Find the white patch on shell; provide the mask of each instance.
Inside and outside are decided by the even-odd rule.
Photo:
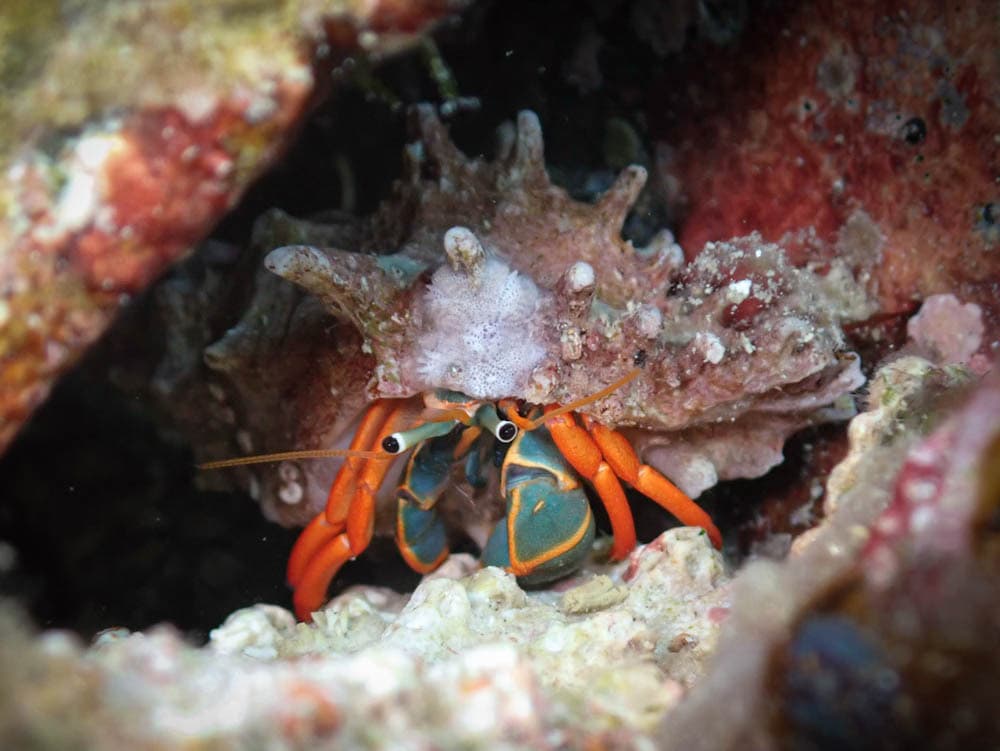
[[[636,318],[638,333],[646,339],[654,339],[658,336],[662,323],[662,314],[659,309],[650,305],[645,305],[640,308]]]
[[[723,358],[726,352],[726,348],[717,336],[708,332],[700,332],[695,335],[694,341],[697,348],[703,355],[704,361],[713,364],[718,364]]]
[[[744,279],[739,281],[735,281],[729,284],[726,291],[726,298],[729,303],[734,304],[738,304],[744,301],[750,294],[752,283],[751,279]]]
[[[591,264],[582,261],[578,261],[571,265],[567,272],[567,283],[570,290],[574,292],[580,292],[595,286],[595,272]]]
[[[538,289],[530,279],[523,277],[496,258],[487,258],[474,284],[467,274],[444,265],[435,272],[425,294],[424,331],[417,337],[416,350],[420,364],[420,374],[430,385],[453,389],[478,398],[499,398],[520,394],[531,372],[544,358],[545,350],[533,335],[538,325],[536,312],[541,298]]]

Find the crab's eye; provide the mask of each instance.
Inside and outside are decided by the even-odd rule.
[[[381,447],[387,454],[399,454],[411,448],[424,441],[446,435],[450,432],[459,424],[457,420],[444,420],[437,422],[432,421],[406,431],[393,433],[382,440]]]
[[[512,422],[504,420],[499,422],[498,423],[494,432],[496,438],[503,443],[509,443],[513,441],[518,432],[517,426]]]

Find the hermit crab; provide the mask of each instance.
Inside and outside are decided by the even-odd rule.
[[[305,619],[322,604],[328,583],[344,563],[366,549],[378,527],[379,491],[396,487],[395,533],[403,557],[418,571],[431,571],[448,554],[445,518],[456,486],[471,487],[459,524],[501,521],[477,538],[486,563],[502,566],[529,583],[555,579],[578,566],[595,532],[583,484],[590,484],[610,514],[615,559],[626,555],[636,541],[622,481],[721,543],[717,528],[692,498],[721,479],[758,476],[780,461],[785,438],[805,426],[850,415],[841,398],[863,382],[857,356],[845,350],[841,322],[859,314],[855,282],[836,268],[823,275],[790,266],[781,248],[754,236],[706,245],[689,263],[667,232],[638,249],[620,230],[647,177],[643,167],[628,167],[594,204],[573,200],[545,171],[540,123],[529,111],[501,131],[495,161],[465,157],[430,108],[420,106],[412,114],[418,138],[405,149],[404,175],[374,215],[358,221],[307,222],[274,211],[258,225],[256,245],[268,252],[243,317],[219,339],[203,347],[209,385],[192,397],[174,392],[174,403],[190,404],[201,435],[218,436],[199,458],[214,459],[234,433],[244,454],[287,449],[279,463],[237,472],[269,516],[286,524],[306,524],[288,565],[298,615]],[[178,360],[166,364],[172,383],[200,384]],[[343,457],[335,476],[330,463],[299,461],[312,455]],[[397,484],[396,454],[411,452]],[[247,457],[213,467],[254,463]],[[185,293],[175,310],[190,311]]]
[[[306,621],[323,604],[329,584],[344,563],[367,550],[374,531],[376,497],[395,457],[412,449],[396,494],[396,541],[403,558],[417,572],[428,573],[440,566],[449,554],[448,533],[436,507],[449,482],[454,464],[463,462],[466,480],[476,488],[488,484],[482,472],[492,462],[500,468],[500,493],[507,509],[484,546],[482,563],[501,567],[516,575],[523,585],[535,585],[558,579],[579,567],[593,544],[595,527],[589,501],[579,478],[584,478],[592,485],[608,513],[615,539],[609,557],[620,561],[636,546],[636,535],[630,508],[620,481],[625,481],[688,525],[702,527],[718,549],[723,538],[709,516],[663,475],[641,461],[625,437],[575,410],[626,384],[638,374],[634,371],[602,392],[569,405],[526,410],[511,398],[497,402],[477,400],[457,392],[440,389],[409,399],[381,399],[366,410],[349,449],[291,452],[206,463],[203,468],[218,468],[281,459],[338,456],[347,457],[331,488],[326,506],[305,528],[293,548],[287,568],[297,617]]]

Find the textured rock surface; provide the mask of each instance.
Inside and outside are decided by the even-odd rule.
[[[168,628],[130,635],[111,630],[88,652],[59,632],[31,636],[0,611],[0,746],[15,748],[271,745],[310,747],[355,744],[500,746],[496,733],[516,727],[506,746],[593,745],[656,748],[979,748],[997,739],[998,472],[996,375],[980,380],[998,349],[996,18],[992,4],[703,3],[692,0],[611,0],[605,3],[507,1],[482,5],[436,38],[464,93],[481,99],[478,114],[440,105],[466,154],[495,153],[477,136],[520,109],[534,109],[545,123],[550,175],[581,202],[593,202],[628,164],[642,164],[652,177],[625,223],[628,238],[663,250],[674,270],[715,239],[718,253],[776,244],[829,283],[850,266],[878,306],[872,319],[843,325],[871,380],[868,411],[851,425],[849,457],[822,491],[828,464],[800,459],[848,442],[833,425],[794,438],[785,465],[761,480],[724,483],[709,494],[732,553],[751,526],[771,531],[761,487],[777,485],[794,533],[826,516],[818,530],[795,540],[769,533],[753,553],[790,556],[786,563],[753,560],[708,619],[726,618],[715,652],[707,657],[672,627],[669,643],[692,664],[626,665],[632,684],[617,688],[593,672],[582,710],[511,644],[496,649],[477,642],[430,665],[401,650],[390,657],[324,657],[309,651],[330,643],[365,653],[382,637],[435,649],[397,624],[427,623],[449,635],[449,647],[476,642],[471,616],[490,616],[466,584],[432,584],[404,616],[402,600],[372,588],[345,600],[317,632],[291,628],[282,609],[243,610],[229,627],[228,655],[193,649]],[[17,450],[22,466],[1,478],[0,524],[0,573],[43,623],[67,623],[84,632],[112,623],[149,624],[162,614],[194,630],[221,622],[211,605],[281,600],[282,530],[264,528],[244,497],[204,494],[180,503],[191,458],[175,445],[173,461],[114,413],[101,362],[77,386],[83,397]],[[263,257],[277,246],[300,245],[384,254],[406,250],[407,224],[389,221],[382,230],[364,221],[305,223],[273,212],[251,257],[213,242],[199,271],[175,277],[155,294],[175,322],[160,369],[128,393],[130,411],[151,385],[195,432],[204,458],[336,443],[365,399],[376,360],[352,322],[336,323],[318,297],[304,296],[263,268]],[[219,238],[245,238],[249,219],[275,205],[302,216],[331,206],[373,208],[396,169],[398,119],[354,106],[347,117],[340,98],[305,124],[298,160],[284,161],[279,187],[243,206],[240,229]],[[694,425],[661,451],[677,452],[697,483],[773,460],[783,439],[780,415],[754,412],[742,424]],[[270,514],[289,522],[322,491],[334,467],[285,465],[242,478]],[[534,625],[563,634],[598,602],[597,623],[623,605],[619,581],[594,580],[554,609],[516,608],[496,578],[508,612],[531,609]],[[25,39],[9,36],[5,12],[28,4],[43,11],[27,40],[63,39],[61,22],[87,3],[14,3],[0,11],[0,76],[53,81],[21,67]],[[134,53],[118,78],[81,66],[64,98],[70,111],[143,75],[152,101],[164,94]],[[710,325],[708,335],[668,344],[689,354],[679,366],[700,386],[738,350]],[[368,97],[389,93],[397,104],[435,98],[412,62],[398,75],[357,87]],[[490,202],[427,233],[427,281],[442,262],[446,230],[463,225],[484,241],[491,229],[476,225]],[[86,179],[96,142],[71,126],[40,142],[67,153]],[[378,558],[378,546],[339,578],[388,583],[395,553]],[[589,363],[593,341],[579,327],[558,338],[558,357]],[[382,25],[412,28],[409,9],[441,9],[436,4],[379,3]],[[641,725],[672,705],[654,736],[603,726],[601,714]],[[644,307],[623,318],[641,335],[667,319]],[[349,692],[372,699],[362,720],[329,700]],[[702,297],[682,274],[671,272],[670,287],[686,303]],[[744,295],[746,277],[721,280],[715,301]],[[167,75],[174,69],[146,35],[133,35]],[[583,737],[556,724],[581,714],[596,732]],[[352,44],[354,30],[328,23],[326,39]],[[614,301],[594,329],[601,335],[624,309]],[[155,345],[159,331],[140,315],[141,343]],[[437,185],[436,167],[423,153],[420,181]],[[9,332],[36,323],[0,310]],[[621,365],[649,358],[649,351],[621,351]],[[579,266],[565,280],[585,289],[588,274]],[[45,43],[41,60],[75,50]],[[569,639],[558,642],[583,662],[589,655]],[[367,183],[374,194],[352,204],[354,191]],[[5,97],[0,110],[7,115],[24,102]],[[198,97],[183,106],[185,117],[198,112]],[[702,675],[686,693],[674,683]],[[91,37],[112,56],[120,46]],[[649,658],[647,641],[628,648]],[[128,279],[136,265],[110,269]],[[301,657],[277,656],[292,644]]]
[[[668,532],[613,569],[591,569],[550,592],[524,593],[506,573],[476,569],[472,560],[459,554],[408,598],[379,588],[356,588],[333,600],[311,625],[297,624],[285,609],[264,604],[237,611],[212,634],[209,647],[194,649],[167,627],[140,634],[109,630],[88,651],[56,632],[32,642],[3,615],[0,729],[8,740],[56,748],[82,743],[107,748],[177,748],[198,742],[226,748],[269,742],[286,748],[387,747],[551,748],[602,743],[625,748],[777,748],[822,742],[904,748],[917,739],[928,748],[1000,737],[995,718],[997,551],[994,518],[1000,495],[996,471],[1000,385],[995,373],[975,383],[961,367],[940,368],[910,356],[886,365],[873,377],[870,410],[854,419],[849,459],[831,482],[830,510],[815,531],[799,539],[787,562],[753,561],[730,581],[702,532],[685,528]]]
[[[869,410],[852,420],[850,453],[830,477],[827,519],[796,540],[787,562],[756,562],[741,569],[733,584],[733,609],[710,671],[690,697],[664,720],[661,738],[665,748],[770,748],[829,743],[857,746],[947,748],[957,743],[1000,736],[992,706],[998,696],[994,643],[1000,629],[996,616],[996,531],[988,522],[1000,502],[994,467],[1000,432],[1000,382],[994,373],[971,388],[967,370],[940,367],[911,356],[884,365],[872,380]],[[708,723],[720,701],[728,708],[726,722]]]
[[[118,309],[203,237],[250,183],[280,152],[318,85],[313,69],[323,70],[335,55],[358,46],[359,37],[375,55],[398,46],[403,38],[448,10],[447,3],[350,3],[298,0],[263,5],[250,2],[208,3],[165,1],[77,4],[71,11],[54,2],[6,4],[0,14],[0,78],[5,90],[0,112],[5,124],[0,140],[0,378],[0,449],[4,448],[53,383],[105,328]]]
[[[613,742],[627,748],[648,747],[648,733],[701,675],[727,608],[727,578],[720,557],[699,529],[679,528],[636,550],[630,559],[597,575],[587,571],[553,591],[524,593],[510,575],[493,568],[479,570],[468,556],[456,556],[408,597],[376,588],[353,589],[330,603],[311,625],[298,623],[284,608],[261,604],[235,613],[212,634],[209,646],[195,650],[168,627],[131,635],[123,630],[107,631],[86,651],[54,634],[5,660],[18,668],[0,678],[0,692],[11,692],[16,701],[0,714],[6,739],[44,740],[46,714],[60,706],[76,719],[52,735],[65,743],[97,744],[102,748],[181,748],[209,742],[215,748],[243,748],[252,743],[281,748],[561,748]],[[30,694],[9,683],[28,670],[47,677],[57,668],[80,689],[70,698],[49,677]],[[25,638],[7,626],[5,645],[19,644]]]
[[[681,221],[680,240],[688,253],[695,253],[704,242],[745,234],[747,226],[761,233],[765,240],[786,243],[796,261],[840,257],[866,272],[882,314],[904,316],[913,311],[915,301],[947,292],[992,311],[986,318],[987,343],[997,340],[996,287],[1000,274],[997,167],[1000,162],[1000,71],[997,57],[996,6],[987,0],[950,7],[924,1],[850,5],[825,0],[802,4],[778,3],[743,14],[744,29],[735,44],[717,50],[706,44],[690,65],[672,66],[653,88],[651,115],[659,142],[658,161],[665,182],[675,186],[673,206]]]

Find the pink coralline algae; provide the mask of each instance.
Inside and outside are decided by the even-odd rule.
[[[781,562],[759,560],[744,566],[734,579],[730,614],[711,671],[663,723],[662,748],[782,748],[816,744],[817,739],[836,738],[845,746],[950,748],[968,741],[999,737],[995,708],[997,562],[996,513],[1000,500],[1000,474],[996,470],[1000,447],[1000,380],[994,371],[976,380],[964,366],[941,366],[907,355],[886,363],[872,376],[868,410],[851,420],[849,454],[829,478],[824,521],[795,540],[789,558]],[[724,722],[706,723],[722,701],[729,709]]]
[[[976,372],[983,373],[989,368],[989,359],[979,352],[983,344],[985,327],[982,308],[974,303],[963,303],[951,293],[928,296],[919,310],[907,323],[907,332],[912,343],[912,348],[933,362],[940,364],[966,364]]]
[[[336,445],[367,397],[404,397],[441,387],[486,399],[513,397],[535,404],[565,403],[590,395],[638,367],[636,380],[584,410],[616,428],[629,428],[648,461],[695,495],[723,478],[757,476],[779,462],[784,439],[802,426],[851,415],[851,405],[837,400],[863,383],[857,357],[846,350],[840,323],[866,314],[866,300],[845,270],[834,264],[824,276],[789,264],[782,249],[752,236],[707,245],[690,265],[665,231],[643,249],[622,238],[619,229],[645,182],[645,170],[633,166],[593,205],[572,200],[545,172],[540,124],[534,113],[521,112],[516,127],[502,127],[496,160],[470,159],[458,151],[430,107],[418,107],[412,115],[418,138],[406,148],[405,172],[388,200],[367,220],[336,225],[310,223],[275,214],[259,223],[256,245],[282,245],[266,256],[265,267],[308,291],[305,299],[258,275],[256,293],[240,323],[205,351],[216,402],[229,409],[229,435],[238,434],[244,453]],[[323,503],[334,463],[285,463],[275,468],[244,470],[270,516],[301,523]],[[307,366],[302,356],[316,357],[319,339],[336,343],[337,348]],[[275,383],[287,385],[279,414],[265,406],[277,403]],[[219,444],[202,456],[219,458]]]
[[[399,0],[361,4],[311,0],[218,4],[170,0],[154,3],[83,4],[69,13],[52,3],[0,9],[0,34],[14,64],[1,70],[5,91],[0,107],[0,201],[5,219],[0,224],[0,450],[4,449],[53,384],[95,340],[125,303],[198,243],[282,149],[318,86],[314,67],[365,41],[374,56],[399,47],[406,38],[461,4]]]
[[[988,461],[998,439],[997,417],[1000,413],[1000,383],[994,372],[986,378],[964,406],[908,451],[894,481],[890,502],[873,527],[871,538],[862,553],[866,578],[875,586],[884,587],[896,579],[907,562],[919,561],[923,566],[935,561],[941,566],[951,558],[967,554],[973,547],[977,518],[984,510],[979,504],[994,505],[998,499],[980,494],[979,487],[984,475],[984,463]]]
[[[677,186],[672,203],[681,223],[680,240],[688,252],[696,252],[704,241],[732,237],[752,228],[766,240],[785,243],[795,262],[840,257],[862,271],[883,315],[908,315],[916,301],[947,292],[983,307],[986,341],[995,340],[999,330],[995,307],[1000,266],[996,184],[1000,122],[1000,73],[996,54],[996,5],[982,0],[950,6],[929,2],[847,4],[825,0],[804,4],[776,4],[747,14],[747,29],[733,45],[703,51],[667,69],[649,99],[652,126],[658,141],[658,167],[664,181]],[[807,227],[812,229],[811,242],[795,241]]]

